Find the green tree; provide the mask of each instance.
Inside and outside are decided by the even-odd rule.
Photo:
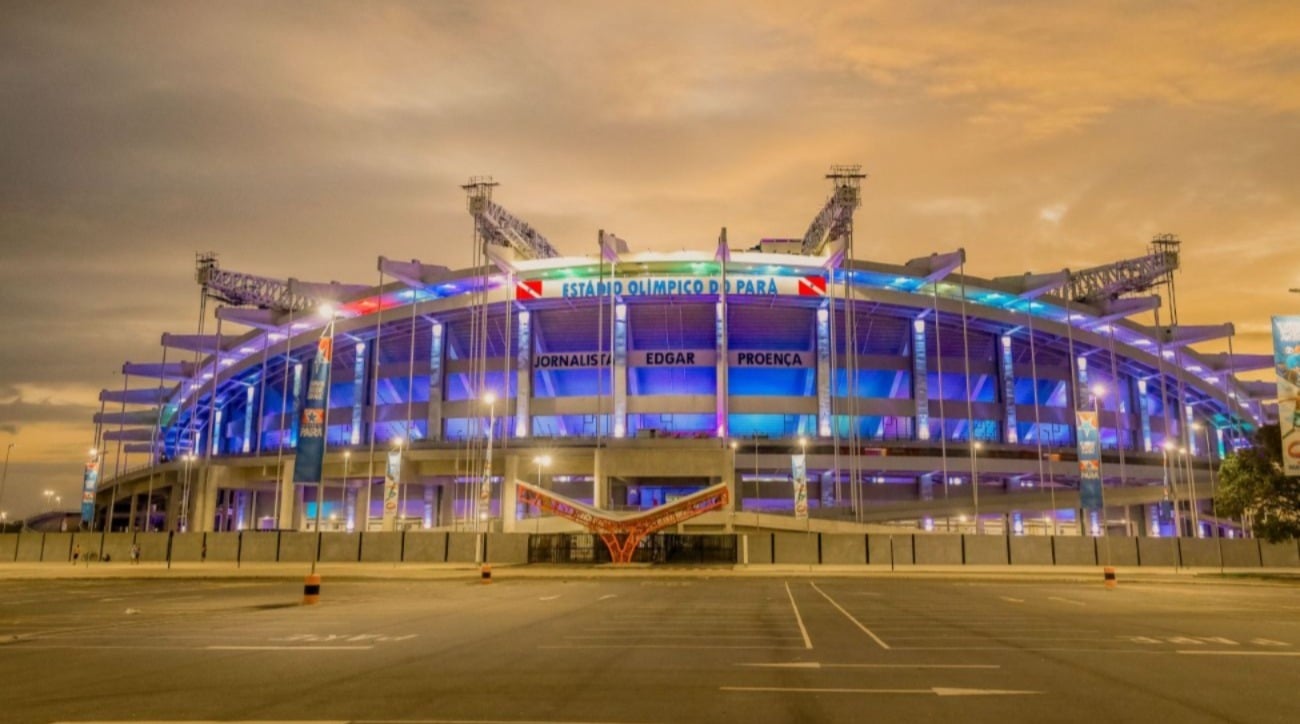
[[[1218,514],[1250,520],[1255,535],[1273,543],[1300,536],[1300,478],[1285,477],[1282,470],[1280,429],[1278,425],[1265,425],[1256,430],[1253,446],[1235,452],[1224,460],[1220,468],[1216,504]]]

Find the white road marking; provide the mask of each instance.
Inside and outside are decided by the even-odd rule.
[[[1069,604],[1079,606],[1086,606],[1086,603],[1080,601],[1058,597],[1048,597],[1048,600],[1051,600]]]
[[[561,597],[558,595],[552,595],[554,596],[541,597],[537,600],[544,601],[553,601]]]
[[[794,612],[794,614],[804,641],[806,649],[812,649],[813,646],[794,599],[787,581],[785,587]]]
[[[592,634],[565,635],[565,639],[624,640],[633,637],[640,639],[748,639],[771,640],[798,640],[799,637],[791,636],[790,637],[767,635],[731,634],[720,633],[716,634],[692,633],[680,634],[644,633],[646,634],[612,634],[608,635]]]
[[[615,594],[607,594],[602,596],[597,600],[601,600],[601,601],[615,598],[618,596]]]
[[[816,669],[844,668],[888,669],[1001,669],[1000,665],[990,664],[842,664],[811,662],[792,662],[788,663],[742,663],[738,666],[765,668]]]
[[[866,689],[844,688],[804,688],[782,687],[720,687],[720,691],[747,692],[805,693],[887,694],[935,695],[940,697],[953,696],[1021,695],[1035,695],[1043,693],[1038,691],[1018,690],[978,689],[934,687],[922,689]]]
[[[1232,650],[1179,650],[1174,653],[1182,655],[1241,656],[1269,656],[1300,657],[1300,652],[1292,651],[1254,651]]]
[[[225,721],[220,724],[624,724],[619,722],[555,720],[496,720],[474,719],[434,719],[400,720],[389,719],[379,720],[357,720],[288,720],[284,721],[264,720]],[[98,720],[77,722],[65,721],[52,724],[214,724],[216,723],[188,720],[116,721]]]
[[[860,629],[870,637],[880,646],[887,651],[891,647],[887,644],[855,618],[823,591],[813,582],[809,582],[811,587],[819,593],[837,609]]]
[[[999,596],[1002,600],[1007,602],[1020,604],[1026,601],[1023,599],[1014,598],[1006,596]]]
[[[708,650],[735,649],[752,650],[756,649],[769,650],[805,650],[801,647],[760,645],[685,645],[663,644],[635,644],[631,645],[613,644],[584,644],[580,645],[539,645],[539,649],[549,650],[572,649],[654,649],[677,650]]]
[[[254,651],[335,651],[358,650],[372,650],[374,646],[318,646],[312,645],[290,646],[242,645],[211,645],[203,648],[207,650]]]

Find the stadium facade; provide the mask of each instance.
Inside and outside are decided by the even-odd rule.
[[[466,270],[380,258],[376,285],[312,284],[232,273],[208,255],[198,260],[205,319],[195,333],[161,335],[161,362],[125,363],[123,387],[103,392],[84,504],[89,527],[118,530],[403,529],[554,531],[573,529],[568,521],[535,515],[517,503],[513,481],[531,482],[603,510],[648,509],[718,483],[728,484],[729,505],[690,522],[692,531],[747,528],[843,530],[883,522],[925,529],[1158,535],[1230,533],[1237,524],[1215,519],[1209,501],[1217,462],[1263,420],[1259,399],[1271,393],[1235,375],[1271,367],[1271,357],[1231,352],[1232,325],[1181,326],[1170,303],[1178,241],[1159,237],[1138,257],[1090,269],[984,279],[965,273],[965,251],[901,255],[902,263],[856,259],[851,239],[859,175],[835,173],[832,195],[802,240],[767,240],[741,251],[722,238],[711,251],[633,252],[620,239],[601,231],[596,256],[560,257],[542,236],[491,200],[492,183],[477,178],[467,186],[475,228],[476,262]],[[322,484],[295,483],[293,471],[313,362],[323,335],[330,339]],[[1078,410],[1097,412],[1104,508],[1081,511]],[[807,516],[796,514],[795,476],[806,482]],[[396,496],[385,516],[385,473]],[[1195,352],[1193,346],[1221,345],[1219,353]],[[806,478],[791,466],[803,454]]]

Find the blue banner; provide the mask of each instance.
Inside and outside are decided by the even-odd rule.
[[[309,379],[308,388],[300,418],[293,478],[295,483],[320,483],[322,474],[322,466],[326,440],[327,401],[332,344],[332,338],[327,336],[320,339]]]
[[[1282,446],[1282,462],[1285,475],[1293,477],[1300,476],[1300,317],[1274,317],[1272,321],[1278,396],[1278,416]]]
[[[83,490],[81,508],[81,519],[83,523],[89,525],[93,519],[94,513],[95,496],[98,478],[98,461],[93,461],[85,464],[83,476]]]
[[[1103,508],[1100,451],[1100,436],[1097,413],[1093,411],[1076,411],[1078,451],[1078,459],[1080,470],[1080,505],[1085,511],[1098,512]]]

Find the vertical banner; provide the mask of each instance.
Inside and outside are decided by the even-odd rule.
[[[792,469],[795,518],[802,520],[808,517],[809,509],[807,489],[806,460],[805,454],[792,455]]]
[[[293,479],[295,483],[320,483],[322,474],[322,465],[325,448],[327,401],[332,344],[331,336],[322,336],[313,362],[307,391],[300,419]]]
[[[1279,405],[1278,414],[1281,438],[1283,467],[1285,475],[1292,477],[1300,477],[1300,316],[1273,317],[1272,321]]]
[[[89,525],[93,518],[94,513],[95,493],[97,488],[98,474],[98,460],[85,463],[83,477],[83,489],[81,507],[81,519],[83,524]]]
[[[399,485],[402,461],[402,455],[400,450],[392,450],[388,454],[386,466],[383,493],[383,530],[388,531],[395,531],[399,504]]]
[[[1080,470],[1080,505],[1086,511],[1095,512],[1102,510],[1102,486],[1100,464],[1100,438],[1097,413],[1093,411],[1076,411],[1078,458]]]

